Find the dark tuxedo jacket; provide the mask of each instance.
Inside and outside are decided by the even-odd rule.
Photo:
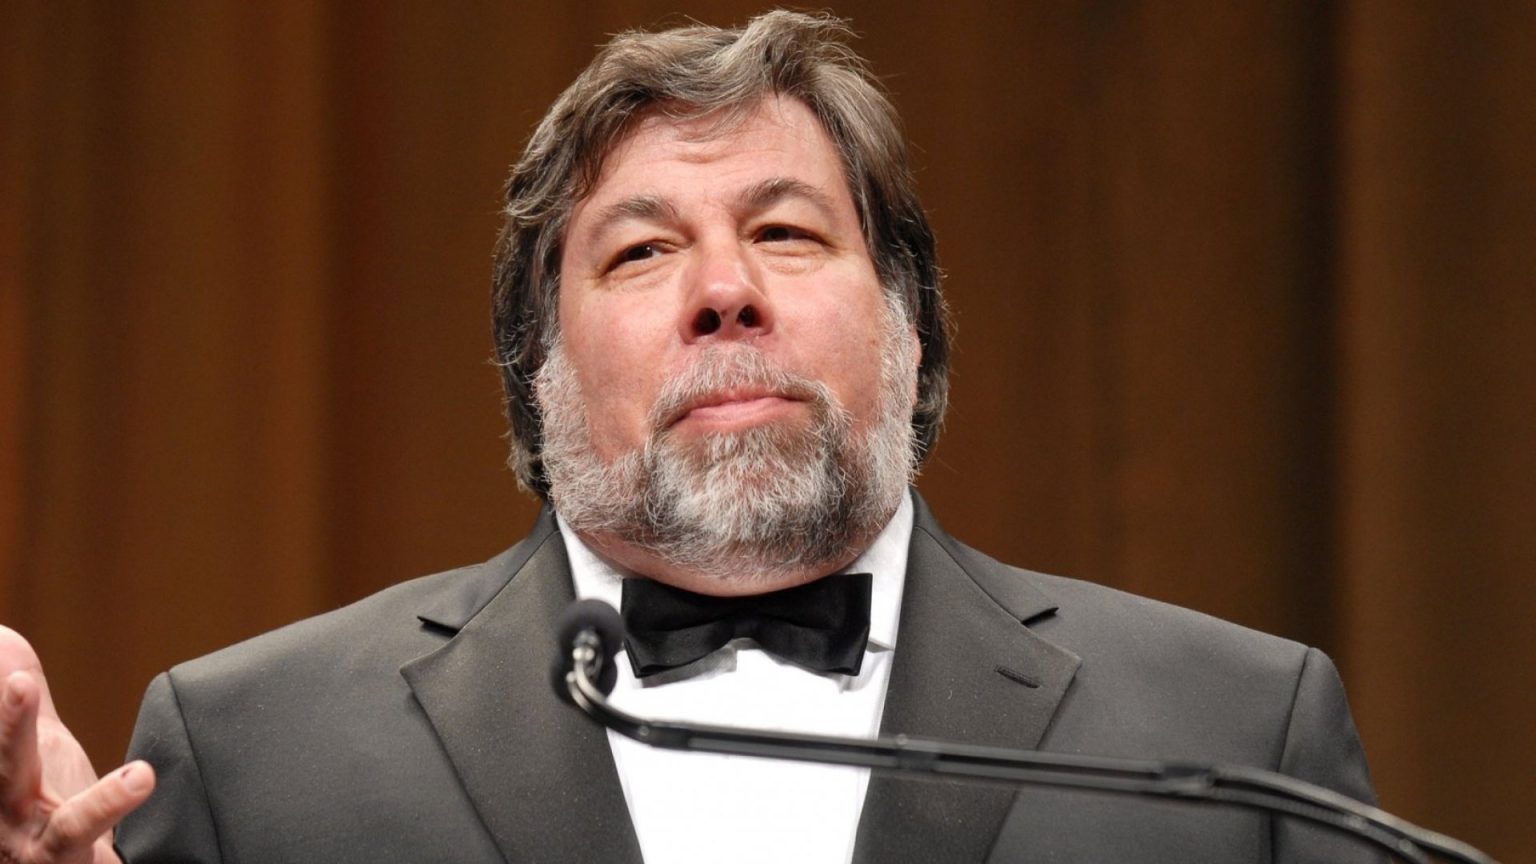
[[[639,862],[640,855],[605,733],[556,698],[550,685],[554,623],[572,595],[567,557],[553,517],[546,511],[525,540],[488,562],[398,585],[362,601],[174,668],[156,679],[148,691],[130,750],[159,771],[158,791],[119,829],[118,846],[133,864],[168,862]],[[1066,752],[1240,763],[1278,770],[1369,800],[1366,764],[1332,663],[1316,650],[1104,587],[1009,568],[949,538],[918,498],[900,628],[881,732]],[[1353,854],[1329,837],[1248,811],[876,773],[869,784],[855,851],[860,862],[1203,862],[1340,861]],[[750,790],[722,790],[751,807]]]

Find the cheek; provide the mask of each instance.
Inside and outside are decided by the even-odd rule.
[[[626,314],[607,303],[589,303],[562,320],[570,325],[565,331],[566,348],[581,387],[595,444],[609,456],[628,450],[643,440],[648,433],[645,422],[656,385],[652,371],[660,367],[660,359],[647,347],[655,343],[654,335],[648,339],[642,319],[636,315]]]
[[[822,360],[821,373],[824,381],[833,388],[843,405],[862,423],[880,410],[885,330],[883,305],[878,297],[871,301],[834,303],[820,309],[815,323],[816,343]]]

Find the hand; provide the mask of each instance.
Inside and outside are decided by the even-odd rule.
[[[147,799],[155,786],[153,768],[141,761],[133,762],[98,780],[83,749],[60,721],[52,703],[37,655],[23,637],[0,625],[0,864],[122,864],[112,848],[112,827]]]

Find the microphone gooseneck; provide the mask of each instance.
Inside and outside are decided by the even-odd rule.
[[[623,643],[623,624],[617,612],[604,602],[589,599],[573,603],[562,616],[553,683],[557,693],[602,726],[637,741],[660,748],[752,756],[912,772],[917,774],[1147,796],[1196,803],[1215,803],[1293,817],[1371,843],[1402,862],[1429,864],[1428,854],[1464,864],[1496,864],[1492,858],[1459,840],[1415,826],[1386,812],[1320,786],[1274,772],[1244,766],[1110,758],[982,746],[896,736],[892,738],[860,739],[650,720],[625,713],[606,702],[616,682],[615,654]]]

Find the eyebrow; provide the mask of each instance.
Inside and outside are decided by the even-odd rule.
[[[737,206],[746,211],[763,211],[788,198],[798,198],[806,200],[830,218],[836,211],[831,198],[819,188],[797,179],[786,177],[772,177],[750,186],[737,196]]]
[[[601,237],[615,224],[631,220],[654,222],[676,221],[679,215],[675,205],[661,196],[650,194],[642,194],[623,199],[603,207],[585,234],[584,239],[590,243]]]

